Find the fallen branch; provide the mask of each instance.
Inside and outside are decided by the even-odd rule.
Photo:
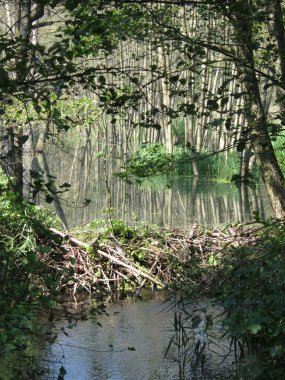
[[[50,254],[46,253],[40,255],[41,260],[52,269],[62,274],[60,287],[68,289],[74,287],[74,293],[82,290],[100,293],[102,289],[120,290],[120,280],[126,280],[133,288],[137,287],[138,295],[146,281],[161,287],[168,286],[170,289],[173,282],[184,282],[194,286],[202,280],[208,290],[220,280],[216,276],[218,271],[208,271],[206,277],[199,274],[201,271],[206,274],[205,270],[209,265],[209,258],[214,256],[218,264],[222,262],[225,252],[242,245],[247,246],[258,244],[259,232],[265,227],[258,225],[256,226],[227,226],[223,228],[204,229],[193,226],[190,231],[175,231],[161,230],[160,234],[150,232],[146,238],[139,235],[121,245],[118,240],[110,239],[105,243],[101,243],[98,238],[92,242],[86,243],[54,228],[50,229],[52,233],[60,237],[60,242],[55,239],[55,247],[61,253],[55,267],[54,260],[50,259]],[[71,281],[73,276],[75,284]],[[103,270],[98,273],[99,268]]]
[[[131,272],[136,274],[146,279],[159,286],[164,287],[164,284],[160,281],[154,277],[147,273],[129,264],[127,264],[117,258],[112,256],[101,250],[97,249],[95,253],[97,253],[101,256],[108,259],[110,261],[131,271]],[[49,229],[55,234],[68,241],[87,250],[94,249],[91,245],[83,242],[77,239],[63,233],[59,231],[54,228]]]
[[[160,281],[158,280],[154,277],[142,271],[135,268],[128,264],[127,264],[116,258],[111,256],[108,254],[100,250],[95,251],[100,254],[102,256],[115,263],[128,269],[144,278],[145,278],[154,283],[157,285],[162,286],[163,288],[164,284]]]

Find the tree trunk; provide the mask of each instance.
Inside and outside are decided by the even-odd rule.
[[[279,104],[280,114],[281,112],[281,118],[284,123],[285,119],[285,31],[283,19],[283,10],[281,4],[281,0],[273,0],[273,17],[274,23],[273,32],[274,32],[277,44],[279,56],[279,67],[278,69],[280,77],[280,80],[282,84],[282,88],[280,87],[276,88],[276,93],[280,100],[278,104]]]
[[[246,93],[246,115],[248,122],[248,128],[247,139],[253,150],[256,156],[257,162],[260,168],[260,173],[269,197],[276,218],[285,219],[285,184],[284,177],[277,161],[276,156],[271,141],[267,125],[267,119],[264,111],[260,94],[258,79],[256,75],[254,57],[253,51],[252,34],[250,22],[247,18],[240,18],[235,26],[240,44],[240,59],[243,64],[238,67],[243,87]]]
[[[7,34],[12,40],[16,37],[20,41],[18,54],[21,58],[21,64],[18,69],[16,69],[12,76],[18,81],[24,81],[31,72],[29,65],[29,61],[28,46],[31,41],[32,23],[42,17],[44,13],[44,5],[41,5],[39,1],[25,0],[17,0],[14,4],[11,2],[4,3],[5,7],[5,13],[8,29]],[[16,183],[16,189],[23,197],[24,177],[23,154],[24,135],[31,135],[29,128],[23,128],[22,126],[10,125],[7,129],[7,135],[9,139],[9,150],[7,158],[8,164],[7,174],[13,177]]]
[[[283,219],[285,218],[285,184],[284,177],[277,160],[271,141],[268,129],[267,128],[267,121],[260,102],[258,83],[255,78],[251,81],[245,81],[244,84],[252,98],[252,101],[250,105],[249,126],[249,141],[255,154],[257,162],[259,166],[261,176],[270,199],[273,210],[276,218]],[[255,76],[254,70],[251,74]]]
[[[256,141],[253,145],[253,148],[256,155],[257,161],[260,167],[260,172],[267,191],[269,196],[274,213],[276,218],[283,219],[285,218],[285,186],[284,177],[277,161],[273,147],[267,132],[262,136],[257,136]],[[255,138],[254,133],[253,134],[253,138]]]
[[[250,172],[249,165],[251,154],[251,149],[248,147],[246,147],[241,154],[240,163],[240,174],[241,178],[245,180],[248,179],[251,173]]]

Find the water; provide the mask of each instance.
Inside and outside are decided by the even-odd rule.
[[[258,185],[255,189],[247,187],[236,188],[233,184],[218,183],[204,178],[199,180],[184,176],[178,176],[171,179],[171,185],[168,178],[162,177],[149,180],[142,186],[135,184],[127,184],[113,176],[114,172],[119,171],[123,161],[124,153],[114,152],[105,159],[98,156],[102,148],[90,140],[79,140],[76,147],[64,148],[55,146],[51,146],[45,156],[40,154],[32,159],[34,169],[41,168],[47,182],[51,179],[45,175],[56,176],[57,191],[62,192],[56,196],[52,205],[66,226],[72,227],[85,224],[95,219],[106,219],[107,210],[112,210],[112,218],[121,218],[131,223],[137,220],[159,225],[163,227],[188,228],[194,221],[201,225],[217,225],[226,223],[247,222],[254,220],[257,212],[262,218],[272,217],[272,209],[269,201],[262,186]],[[63,192],[65,188],[59,187],[65,183],[72,185],[68,192]],[[37,202],[46,206],[43,197],[38,195]]]
[[[55,343],[46,349],[44,366],[49,362],[50,373],[44,380],[57,379],[59,368],[63,365],[67,372],[64,380],[156,380],[165,379],[174,380],[179,379],[179,372],[177,360],[178,353],[174,346],[170,348],[166,358],[164,357],[166,348],[173,333],[173,323],[174,314],[169,308],[169,304],[163,302],[166,296],[164,292],[152,293],[152,297],[142,301],[127,301],[113,304],[108,307],[109,316],[103,316],[83,322],[79,321],[76,326],[69,330],[67,328],[68,336],[60,333]],[[220,342],[217,337],[221,332],[220,320],[216,321],[209,334],[205,334],[202,324],[208,314],[217,315],[222,311],[212,300],[201,300],[198,305],[199,313],[202,317],[200,325],[194,329],[192,342],[193,348],[198,339],[206,344],[206,372],[213,380],[215,371],[220,370],[221,362],[228,350],[228,342],[224,340]],[[59,320],[55,326],[59,329],[67,324]],[[197,305],[190,305],[194,317]],[[102,327],[98,326],[99,321]]]

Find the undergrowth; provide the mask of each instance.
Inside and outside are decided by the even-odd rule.
[[[156,176],[166,175],[170,176],[174,174],[194,176],[192,161],[197,161],[199,174],[201,177],[206,176],[214,178],[221,181],[226,181],[230,182],[232,175],[239,171],[239,157],[237,152],[229,152],[226,156],[222,154],[210,154],[206,152],[195,153],[195,158],[191,150],[184,148],[175,147],[173,153],[168,153],[163,145],[155,144],[144,144],[128,159],[122,168],[121,172],[115,174],[116,176],[128,182],[136,182],[141,183],[144,179]]]
[[[281,222],[266,222],[257,233],[257,239],[247,244],[247,236],[243,235],[242,243],[213,252],[213,237],[207,231],[199,235],[204,245],[202,251],[201,244],[191,242],[179,231],[163,231],[156,227],[142,223],[131,226],[121,220],[112,220],[109,225],[102,221],[96,221],[76,230],[76,238],[97,245],[111,243],[124,249],[126,255],[142,268],[149,268],[151,263],[157,260],[165,269],[161,270],[161,265],[156,266],[156,274],[163,274],[172,281],[171,286],[192,297],[200,297],[204,295],[217,297],[224,309],[223,325],[235,349],[236,379],[283,379],[285,370],[285,225]],[[25,350],[27,357],[32,358],[35,341],[42,339],[37,318],[38,311],[42,308],[50,308],[58,291],[58,285],[64,273],[47,266],[46,256],[55,263],[64,257],[54,236],[50,236],[49,227],[56,224],[55,218],[47,211],[23,201],[19,197],[12,189],[7,179],[2,174],[0,178],[0,202],[1,206],[0,223],[0,284],[1,288],[0,303],[1,312],[0,319],[0,366],[8,360],[7,373],[0,374],[0,379],[26,378],[33,379],[39,378],[40,369],[35,366],[27,369],[13,368],[12,364],[19,352]],[[14,378],[8,374],[10,365]],[[72,281],[72,274],[65,273]]]
[[[277,160],[284,174],[285,174],[285,147],[284,138],[283,136],[278,138],[273,142],[273,146],[275,151]]]
[[[232,343],[237,347],[236,358],[238,365],[238,372],[239,378],[264,380],[271,379],[284,379],[285,367],[285,236],[285,223],[271,223],[266,226],[258,243],[250,247],[240,247],[229,252],[224,258],[224,271],[223,275],[226,280],[220,288],[220,293],[219,297],[224,306],[226,314],[224,325],[232,339]]]
[[[209,177],[214,178],[219,181],[231,182],[233,176],[240,172],[240,153],[236,151],[232,151],[221,153],[210,153],[206,151],[195,152],[185,147],[175,146],[172,153],[167,152],[165,146],[161,144],[143,144],[137,150],[125,163],[120,172],[114,174],[118,177],[128,182],[135,182],[140,183],[145,182],[145,179],[153,178],[157,176],[165,175],[170,178],[173,174],[194,176],[192,161],[197,161],[198,171],[200,177]],[[285,163],[284,144],[281,138],[273,143],[277,159],[282,171],[285,172]],[[254,169],[253,175],[258,179],[258,170]],[[170,179],[166,183],[166,187],[169,187]]]
[[[202,294],[214,297],[223,308],[222,321],[224,332],[231,343],[231,349],[234,356],[235,374],[230,378],[251,380],[256,379],[260,380],[275,379],[280,380],[284,379],[285,367],[285,228],[284,222],[269,221],[260,226],[254,240],[247,243],[246,240],[241,244],[222,249],[219,254],[215,253],[209,256],[206,265],[196,256],[190,258],[190,268],[185,266],[182,277],[183,281],[180,285],[180,291],[184,292],[186,298],[199,299]],[[195,279],[195,283],[186,280],[191,277]]]
[[[25,362],[24,358],[28,356],[30,364],[36,342],[42,339],[41,330],[42,326],[38,325],[38,312],[43,307],[47,309],[51,306],[53,296],[56,292],[58,278],[56,272],[48,269],[43,258],[47,254],[56,253],[54,240],[49,239],[49,227],[57,225],[55,217],[48,211],[23,201],[13,189],[10,183],[3,173],[0,173],[0,203],[1,207],[0,220],[0,286],[1,290],[0,301],[0,366],[2,370],[0,374],[0,379],[25,378],[32,367],[24,369],[26,375],[22,371],[21,360]],[[19,352],[21,352],[17,367],[12,362],[19,356]],[[33,379],[31,372],[28,377]],[[35,370],[35,362],[32,366]],[[6,370],[4,372],[4,362]]]

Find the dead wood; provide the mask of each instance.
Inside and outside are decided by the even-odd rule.
[[[140,276],[147,280],[148,280],[156,285],[163,287],[165,286],[160,280],[142,270],[135,267],[137,265],[131,265],[124,262],[120,259],[105,252],[99,249],[95,249],[91,245],[81,241],[75,238],[65,234],[53,228],[49,229],[55,234],[63,238],[64,239],[68,239],[68,241],[78,246],[83,248],[87,251],[92,249],[95,255],[97,252],[101,256],[108,259],[111,262],[128,269],[132,273]],[[106,281],[107,277],[103,269],[101,267],[102,274],[106,282],[108,288],[111,292],[111,289],[108,281]],[[122,252],[119,252],[119,253],[122,258]],[[112,249],[113,253],[115,251]]]
[[[81,289],[90,293],[99,292],[104,288],[109,292],[120,289],[122,281],[137,288],[139,293],[143,286],[149,283],[164,287],[171,287],[173,282],[186,281],[191,285],[195,285],[196,281],[201,281],[194,276],[198,266],[203,270],[209,266],[209,257],[219,261],[227,250],[243,245],[257,244],[262,225],[251,225],[206,229],[193,225],[189,231],[175,230],[162,230],[155,234],[150,234],[147,238],[139,236],[123,243],[110,239],[107,245],[96,238],[96,244],[87,243],[65,233],[52,228],[51,232],[62,239],[61,246],[63,253],[63,260],[57,264],[56,271],[62,273],[59,286],[63,289],[69,289],[76,293]],[[48,254],[44,254],[41,259],[50,266],[54,265],[54,261],[50,260]],[[212,280],[203,277],[202,282]]]

